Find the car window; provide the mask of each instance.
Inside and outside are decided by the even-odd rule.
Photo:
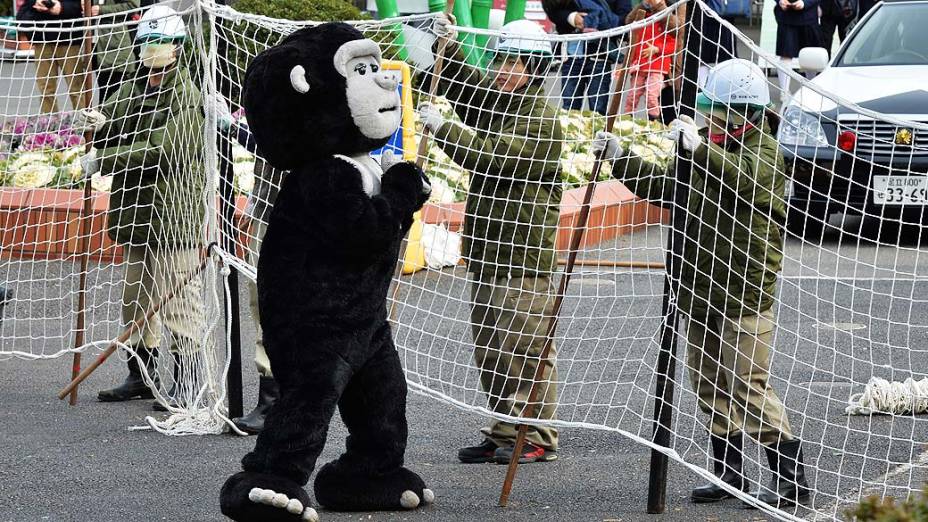
[[[912,4],[883,4],[858,30],[843,51],[836,66],[888,65],[928,65],[928,3],[914,3]]]

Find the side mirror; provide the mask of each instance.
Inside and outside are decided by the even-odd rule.
[[[800,71],[818,73],[827,68],[829,61],[828,53],[825,48],[817,47],[808,47],[800,50],[798,59]]]

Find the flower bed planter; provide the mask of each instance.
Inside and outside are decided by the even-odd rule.
[[[75,258],[80,253],[79,246],[80,216],[83,194],[81,190],[65,189],[28,189],[0,187],[0,257],[30,259],[60,259]],[[589,222],[581,246],[590,246],[630,232],[640,226],[662,222],[667,216],[666,211],[637,198],[617,180],[598,184],[591,207]],[[106,235],[106,215],[109,194],[95,191],[92,199],[90,223],[90,243],[91,259],[98,262],[119,262],[122,256],[121,248]],[[579,213],[585,189],[568,190],[563,196],[557,249],[566,250],[569,244],[570,234]],[[464,203],[441,204],[428,204],[423,210],[423,221],[427,223],[444,224],[452,231],[460,231],[464,214]],[[245,196],[238,196],[236,203],[236,223],[241,219],[245,206]],[[248,240],[247,233],[239,234],[238,255],[243,256]]]

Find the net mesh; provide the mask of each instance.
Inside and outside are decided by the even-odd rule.
[[[617,432],[651,446],[668,242],[674,224],[682,240],[669,261],[680,270],[669,284],[672,303],[681,307],[671,359],[674,363],[671,439],[664,452],[696,473],[711,479],[708,425],[716,435],[746,431],[744,476],[753,484],[767,484],[769,452],[787,461],[791,438],[801,439],[811,498],[804,506],[762,508],[783,519],[840,519],[848,505],[869,494],[908,496],[927,479],[922,447],[928,440],[922,379],[926,360],[925,269],[921,222],[926,195],[926,123],[902,114],[888,114],[841,97],[797,74],[696,0],[614,30],[570,36],[524,37],[525,42],[552,47],[554,59],[523,61],[538,79],[510,94],[495,72],[508,66],[495,50],[504,33],[457,27],[457,45],[446,54],[437,93],[428,92],[436,53],[433,15],[354,23],[381,45],[386,70],[399,77],[404,98],[404,131],[391,145],[412,159],[420,140],[429,139],[425,169],[433,184],[432,198],[412,230],[390,300],[395,339],[411,390],[496,420],[532,423],[529,441],[552,442],[555,428],[571,426]],[[188,12],[190,37],[183,56],[202,79],[201,95],[221,94],[234,116],[228,126],[209,110],[199,134],[176,138],[187,144],[202,139],[204,157],[185,151],[184,161],[204,167],[204,190],[183,207],[205,209],[201,240],[231,239],[218,254],[253,281],[261,238],[284,173],[265,163],[250,136],[239,92],[249,59],[298,28],[313,25],[245,14],[204,1]],[[68,352],[76,284],[74,253],[43,257],[16,239],[4,245],[3,278],[18,291],[4,318],[2,355],[51,358]],[[734,55],[761,65],[775,110],[727,147],[702,137],[696,152],[680,151],[666,124],[678,115],[698,113],[682,94],[704,80],[710,66]],[[111,339],[126,323],[118,319],[124,265],[107,262],[90,266],[88,339]],[[188,410],[222,421],[223,336],[214,323],[198,325],[200,353],[210,354],[202,378],[208,396]],[[31,85],[33,72],[23,65],[3,72],[11,87],[2,113],[7,121],[38,113],[40,97]],[[595,183],[588,222],[579,223],[583,199],[595,170],[594,136],[609,125],[610,101],[617,110],[611,129],[623,154],[604,164]],[[541,359],[573,233],[583,237],[560,309],[552,354]],[[208,262],[200,293],[209,318],[218,316],[219,264]],[[23,234],[36,224],[4,205],[5,233]],[[14,179],[23,141],[5,145],[4,181]],[[533,376],[540,364],[544,378],[531,419],[523,419]],[[907,38],[923,21],[912,13],[892,26]],[[861,65],[899,50],[857,52]],[[416,108],[425,101],[433,106],[429,131]],[[713,114],[731,122],[748,115],[716,107]],[[164,390],[172,379],[167,366],[158,373]],[[224,163],[232,164],[230,179],[217,174]],[[239,210],[231,220],[221,210],[231,204]],[[94,252],[110,252],[108,243],[94,244]],[[3,188],[3,198],[12,198],[17,189]]]

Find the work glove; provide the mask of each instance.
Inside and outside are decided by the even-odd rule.
[[[207,113],[213,112],[216,116],[217,126],[219,130],[226,132],[231,128],[233,121],[232,113],[230,108],[223,96],[217,93],[212,93],[205,98],[205,105]]]
[[[106,117],[100,112],[92,108],[85,108],[73,113],[71,124],[72,130],[77,133],[83,133],[91,131],[97,131],[101,129],[106,122]]]
[[[419,105],[419,117],[423,124],[425,130],[434,135],[441,127],[446,122],[445,118],[435,106],[428,102],[424,102]]]
[[[83,179],[88,180],[96,173],[100,172],[100,162],[97,156],[97,150],[92,147],[89,152],[80,157],[79,160],[83,174]]]
[[[595,157],[610,161],[622,158],[626,156],[626,151],[622,146],[617,136],[609,132],[603,131],[598,131],[595,135],[591,149]]]
[[[697,125],[691,117],[686,115],[681,115],[680,117],[672,121],[669,126],[669,130],[665,136],[679,143],[682,137],[682,144],[683,148],[691,153],[695,151],[702,143],[702,138],[699,134]]]
[[[436,17],[433,23],[433,32],[440,38],[445,38],[451,41],[456,41],[457,37],[457,30],[452,26],[456,25],[456,19],[452,14],[440,13]]]

